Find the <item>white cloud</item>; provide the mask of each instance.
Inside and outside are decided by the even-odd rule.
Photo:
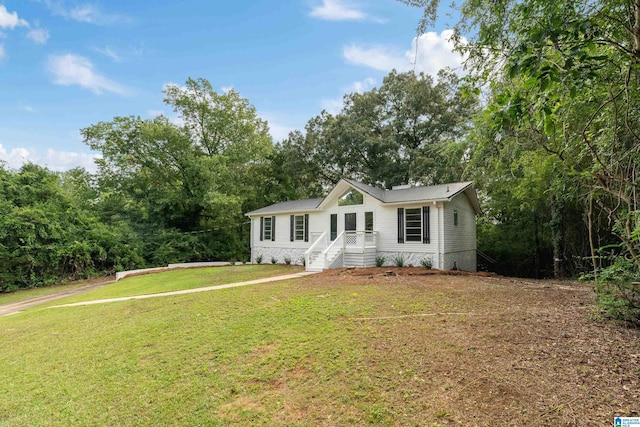
[[[310,16],[325,20],[340,21],[345,20],[360,21],[369,20],[367,21],[384,22],[381,19],[371,16],[344,0],[322,0],[322,4],[316,6],[310,11]]]
[[[279,142],[289,137],[289,133],[301,128],[285,122],[291,119],[279,113],[269,112],[265,113],[259,113],[260,118],[267,121],[269,128],[269,132],[274,142]]]
[[[414,38],[412,44],[412,49],[405,53],[405,58],[411,63],[415,62],[415,67],[416,71],[423,72],[435,76],[439,70],[449,67],[455,70],[461,70],[463,62],[463,56],[458,52],[454,52],[454,43],[452,39],[453,34],[453,30],[444,30],[439,34],[432,32],[428,32],[420,36],[419,39]],[[461,42],[466,43],[466,39],[463,38]],[[418,48],[416,53],[416,42]]]
[[[17,12],[9,13],[4,5],[0,5],[0,28],[10,29],[14,29],[15,27],[24,26],[28,27],[30,25],[23,19],[18,18]]]
[[[4,46],[1,43],[0,45],[0,62],[5,58],[6,54]]]
[[[366,47],[353,44],[343,49],[343,56],[347,62],[372,68],[383,71],[389,71],[395,69],[401,72],[408,71],[413,69],[417,72],[423,72],[434,77],[440,69],[447,67],[460,70],[463,62],[463,57],[457,52],[453,52],[454,44],[450,37],[454,34],[452,30],[445,30],[440,33],[428,32],[412,40],[412,47],[408,50],[395,49],[388,46],[378,45]],[[466,39],[462,39],[463,44]]]
[[[74,152],[60,151],[53,149],[47,149],[44,153],[32,148],[18,147],[7,151],[0,143],[0,161],[4,161],[9,168],[16,169],[27,163],[33,163],[45,166],[54,171],[63,171],[78,167],[82,167],[91,172],[95,172],[97,169],[95,161],[100,155]]]
[[[71,54],[66,54],[57,56],[51,56],[46,67],[53,77],[55,84],[66,86],[77,85],[98,94],[106,91],[122,95],[126,95],[128,91],[124,87],[100,74],[95,71],[92,63],[87,59],[83,57]]]
[[[164,111],[160,110],[148,110],[147,113],[148,116],[154,118],[160,116],[165,115]]]
[[[321,99],[321,105],[322,109],[333,115],[340,113],[343,107],[343,98],[335,98],[331,99]]]
[[[351,88],[351,92],[362,93],[371,89],[375,85],[376,81],[374,78],[366,78],[365,80],[352,83]]]
[[[272,137],[274,142],[278,142],[284,140],[288,137],[290,132],[297,130],[293,127],[282,124],[273,121],[269,121],[269,132]]]
[[[122,59],[120,55],[113,49],[108,46],[103,47],[105,48],[94,48],[93,50],[111,59],[116,62],[122,62]]]
[[[27,33],[27,38],[38,44],[45,44],[47,41],[49,37],[49,33],[46,29],[38,28],[34,28]]]
[[[35,113],[36,111],[32,106],[28,105],[25,105],[19,108],[22,110],[31,113]]]
[[[353,82],[343,90],[345,94],[356,93],[362,93],[371,90],[375,85],[377,81],[373,78],[366,78],[365,80]],[[342,110],[343,106],[343,97],[339,98],[329,99],[323,99],[321,102],[322,108],[332,115],[336,115]]]
[[[108,25],[129,24],[133,22],[132,18],[125,15],[109,13],[104,12],[96,6],[88,3],[76,5],[75,7],[66,7],[64,0],[36,0],[44,4],[50,10],[52,14],[60,16],[80,22],[98,25]]]
[[[396,50],[386,46],[380,45],[375,45],[367,47],[365,47],[354,44],[344,47],[343,56],[347,62],[358,65],[362,65],[382,71],[389,71],[394,68],[400,70],[407,69],[410,65],[403,56],[402,51]]]
[[[82,5],[74,8],[69,11],[68,14],[71,19],[81,22],[92,23],[96,21],[100,15],[96,7],[92,5]]]

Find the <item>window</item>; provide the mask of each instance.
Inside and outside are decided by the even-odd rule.
[[[398,223],[397,221],[398,229],[398,243],[413,242],[421,242],[425,244],[430,244],[430,206],[424,206],[420,208],[398,208],[397,212]]]
[[[356,213],[346,213],[345,216],[345,225],[344,230],[347,231],[355,231],[356,229]]]
[[[302,241],[304,240],[305,232],[305,225],[304,216],[302,215],[296,215],[294,220],[295,224],[295,240],[298,241]]]
[[[260,226],[261,227],[260,234],[260,240],[268,240],[275,241],[275,216],[270,217],[261,217]]]
[[[333,241],[337,238],[337,214],[331,214],[330,217],[330,240]]]
[[[454,226],[458,226],[458,211],[456,210],[454,210],[453,216],[454,222]]]
[[[303,215],[290,215],[290,241],[308,241],[309,235],[308,231],[309,227],[309,217],[308,213]]]
[[[365,212],[365,231],[373,231],[374,227],[373,216],[373,212]]]
[[[354,189],[351,189],[344,193],[338,200],[338,206],[342,206],[363,205],[363,194],[359,192]]]
[[[422,209],[418,208],[405,209],[405,242],[420,242],[422,239],[422,225],[421,210]]]

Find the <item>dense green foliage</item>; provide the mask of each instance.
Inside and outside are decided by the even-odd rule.
[[[539,243],[548,239],[556,276],[590,269],[598,281],[608,284],[598,287],[609,314],[627,318],[614,304],[624,304],[637,319],[637,290],[631,283],[640,279],[640,148],[640,0],[598,0],[594,1],[498,0],[494,1],[466,0],[459,5],[460,19],[456,27],[457,48],[466,55],[470,81],[488,90],[486,110],[476,122],[473,162],[472,175],[481,177],[489,202],[490,221],[481,230],[480,246],[486,243],[487,232],[493,241],[517,242],[514,246],[520,254],[535,247],[538,261]],[[435,18],[440,0],[400,0],[425,10],[418,31],[423,31]],[[530,235],[533,229],[536,239],[517,249],[525,234]],[[605,258],[598,256],[598,247],[614,248]]]
[[[343,110],[335,116],[325,112],[307,122],[306,133],[295,132],[278,147],[280,151],[295,159],[293,163],[281,165],[291,174],[301,175],[303,179],[329,187],[345,176],[385,188],[400,184],[428,184],[459,179],[464,152],[463,147],[459,142],[469,128],[478,103],[476,96],[465,91],[458,78],[451,72],[444,70],[437,75],[437,82],[430,76],[422,74],[390,72],[380,87],[364,93],[353,93],[345,96]]]
[[[218,259],[241,259],[246,252],[248,240],[242,214],[264,204],[260,189],[272,145],[266,122],[257,117],[254,107],[234,90],[221,94],[215,93],[208,81],[189,79],[184,87],[168,86],[165,90],[165,102],[174,109],[182,123],[176,124],[161,116],[153,120],[144,120],[137,117],[116,117],[112,122],[102,122],[82,130],[85,141],[92,149],[100,151],[103,156],[98,162],[98,185],[102,202],[110,207],[106,220],[125,218],[140,235],[144,242],[147,259],[151,264],[160,265],[173,260],[188,261]]]
[[[74,170],[61,174],[57,174],[35,165],[29,164],[16,171],[8,171],[0,166],[0,290],[5,291],[52,284],[63,278],[82,278],[96,273],[111,272],[118,269],[135,267],[144,264],[139,240],[126,223],[119,222],[103,223],[91,205],[93,193],[88,173],[80,170]]]

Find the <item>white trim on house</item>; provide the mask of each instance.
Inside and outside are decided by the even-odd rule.
[[[251,219],[251,262],[271,262],[299,264],[305,263],[308,270],[317,270],[354,265],[364,267],[376,266],[376,258],[385,260],[384,265],[394,265],[397,259],[402,259],[406,265],[419,266],[425,258],[431,259],[434,268],[476,271],[476,216],[481,213],[479,203],[471,182],[454,183],[425,187],[405,187],[394,190],[383,190],[343,178],[324,198],[281,202],[245,214]],[[415,236],[411,242],[406,237],[406,209],[418,209],[420,213],[420,240]],[[351,189],[363,194],[361,205],[358,196],[354,204],[341,205],[338,200]],[[273,218],[275,229],[270,240],[261,239],[263,231],[262,218]],[[304,239],[296,239],[295,216],[305,217]],[[365,231],[365,217],[370,212],[373,216],[373,230]],[[336,215],[335,241],[331,240],[331,216]],[[355,230],[345,230],[347,218],[351,224],[355,217]],[[458,212],[458,225],[454,224],[454,212]]]

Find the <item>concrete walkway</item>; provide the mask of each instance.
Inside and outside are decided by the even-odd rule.
[[[88,301],[52,306],[47,308],[71,307],[91,305],[98,304],[103,304],[113,302],[144,299],[169,296],[211,291],[258,284],[287,280],[303,277],[314,274],[318,272],[304,272],[270,277],[248,281],[205,287],[167,292],[161,293],[112,298]]]

